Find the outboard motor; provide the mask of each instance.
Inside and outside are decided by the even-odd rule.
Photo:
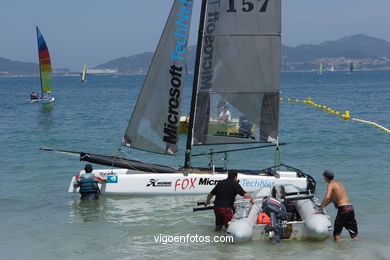
[[[283,232],[282,225],[282,221],[287,219],[287,211],[285,206],[282,202],[284,201],[285,197],[285,191],[284,186],[279,185],[275,185],[271,191],[272,197],[266,197],[263,199],[262,206],[263,211],[270,217],[271,221],[271,226],[266,226],[265,231],[270,234],[274,233],[272,238],[275,243],[279,243]]]
[[[272,197],[280,201],[280,202],[284,202],[286,195],[285,187],[282,185],[274,185],[271,192]]]

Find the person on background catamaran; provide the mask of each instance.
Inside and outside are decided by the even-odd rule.
[[[211,192],[207,196],[205,207],[209,204],[211,200],[214,195],[216,196],[214,203],[214,210],[216,222],[214,231],[220,231],[222,228],[222,226],[228,227],[228,223],[232,220],[234,212],[233,211],[233,207],[236,195],[238,194],[245,198],[250,199],[253,204],[253,200],[251,195],[245,192],[237,180],[237,170],[228,170],[228,178],[224,180],[218,182]]]
[[[338,212],[335,220],[334,227],[333,235],[335,241],[339,241],[341,238],[341,233],[344,226],[347,229],[352,239],[357,238],[358,230],[357,223],[355,219],[354,207],[350,202],[346,191],[342,183],[337,181],[333,180],[334,174],[331,169],[325,169],[323,173],[324,178],[327,183],[327,192],[325,197],[319,207],[318,211],[314,212],[316,214],[320,213],[324,207],[326,207],[330,202],[334,201],[336,209],[338,207]]]
[[[85,172],[85,174],[78,175],[76,176],[76,180],[73,184],[75,188],[80,187],[79,191],[81,195],[80,199],[83,200],[95,200],[99,199],[100,191],[98,185],[98,183],[104,184],[107,180],[99,177],[94,176],[93,172],[93,168],[91,164],[86,164],[84,168]]]
[[[39,98],[39,96],[33,91],[30,96],[31,100],[35,100]]]

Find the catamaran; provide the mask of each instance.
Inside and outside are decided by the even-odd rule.
[[[86,82],[86,76],[87,70],[87,66],[88,65],[84,64],[81,77],[81,82]]]
[[[318,74],[319,75],[321,75],[323,72],[323,65],[324,64],[320,63]]]
[[[40,149],[64,153],[79,154],[80,160],[112,167],[107,169],[96,169],[92,172],[98,177],[107,177],[107,182],[101,185],[102,194],[152,195],[163,194],[207,194],[221,180],[226,178],[227,167],[216,168],[212,155],[274,146],[278,155],[280,144],[278,138],[280,90],[281,50],[281,0],[244,2],[232,1],[202,0],[191,105],[184,162],[181,166],[173,167],[127,159],[121,156],[109,156],[91,153],[59,150],[44,147]],[[174,156],[178,151],[180,114],[187,49],[193,5],[193,1],[175,0],[156,50],[122,141],[123,146],[155,153]],[[258,169],[239,169],[238,178],[243,188],[248,192],[253,192],[262,187],[270,187],[277,184],[286,185],[287,192],[315,192],[315,180],[309,175],[296,168],[281,164],[277,157],[275,165],[267,168],[259,164]],[[240,129],[233,133],[226,131],[216,131],[212,127],[218,114],[218,104],[222,102],[228,103],[232,118],[238,118],[241,123]],[[245,147],[228,150],[194,154],[193,147],[198,146],[227,144],[244,145]],[[191,164],[191,159],[197,156],[209,156],[210,160],[208,167],[197,167]],[[69,184],[69,192],[79,192],[73,186],[74,176]],[[250,125],[250,134],[245,128]]]
[[[38,50],[39,60],[40,75],[41,89],[42,95],[37,98],[31,99],[31,103],[42,102],[46,103],[47,102],[54,102],[54,97],[48,95],[51,93],[52,85],[52,70],[50,56],[47,45],[37,25],[37,28],[36,26]]]
[[[116,66],[115,71],[115,75],[114,73],[113,78],[118,78],[118,69]]]

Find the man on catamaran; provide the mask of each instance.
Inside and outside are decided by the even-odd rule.
[[[99,186],[98,188],[98,183],[104,183],[108,180],[98,177],[94,176],[93,172],[92,174],[93,169],[91,164],[86,164],[84,170],[85,170],[85,174],[78,175],[76,176],[76,180],[73,185],[75,188],[80,187],[79,191],[81,195],[80,199],[83,200],[95,200],[99,199],[100,191]]]
[[[31,100],[35,100],[39,98],[39,96],[33,91],[30,96]]]
[[[331,169],[325,169],[323,173],[324,178],[327,183],[327,191],[326,195],[321,204],[318,211],[315,212],[316,214],[321,212],[323,208],[327,206],[330,202],[334,203],[336,208],[338,208],[338,212],[335,220],[334,227],[333,235],[335,241],[341,241],[341,233],[344,226],[347,229],[352,239],[357,238],[358,230],[357,223],[355,219],[354,207],[350,202],[346,191],[342,183],[337,181],[333,180],[334,174]]]
[[[218,118],[220,121],[225,123],[231,121],[231,114],[229,110],[228,111],[228,106],[226,105],[224,105],[223,110],[220,114]]]
[[[237,170],[228,170],[228,178],[224,180],[218,182],[211,192],[208,194],[205,206],[209,204],[211,200],[214,195],[216,196],[214,203],[214,210],[216,222],[215,231],[220,231],[222,228],[222,226],[228,227],[228,223],[232,220],[234,212],[233,211],[233,207],[236,195],[238,194],[246,198],[251,200],[253,204],[253,200],[250,194],[246,193],[238,182],[237,179]]]

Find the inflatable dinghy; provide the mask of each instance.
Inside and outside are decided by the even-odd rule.
[[[248,200],[244,200],[240,201],[235,204],[236,210],[233,219],[230,223],[226,233],[234,237],[234,242],[243,242],[251,240],[267,240],[271,239],[277,243],[282,239],[292,239],[301,240],[305,239],[322,240],[327,239],[332,228],[330,218],[324,210],[318,214],[314,214],[318,209],[319,202],[310,191],[299,192],[292,186],[286,186],[276,185],[270,189],[264,188],[255,193],[253,196],[255,203],[251,205]]]

